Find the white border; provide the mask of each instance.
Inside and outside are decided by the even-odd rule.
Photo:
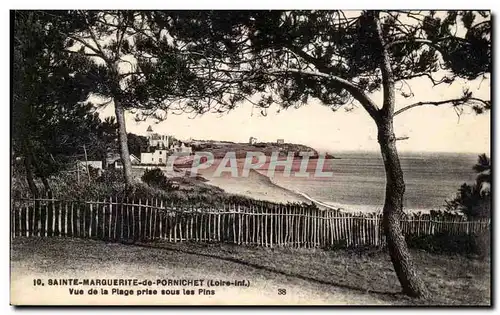
[[[8,230],[9,232],[10,184],[9,170],[10,166],[9,150],[10,142],[10,112],[4,109],[10,108],[10,9],[105,9],[109,8],[124,9],[285,9],[293,8],[298,9],[366,9],[410,8],[435,9],[491,9],[495,15],[500,12],[498,8],[499,1],[473,0],[458,0],[442,2],[434,0],[427,0],[415,1],[411,3],[398,1],[334,1],[330,0],[316,1],[282,1],[257,0],[249,1],[224,1],[168,0],[163,2],[146,0],[125,0],[117,1],[87,0],[82,2],[52,1],[27,1],[1,2],[1,42],[6,43],[1,51],[2,69],[2,78],[1,87],[4,112],[0,117],[0,147],[2,151],[0,155],[0,201],[4,206],[2,210],[3,216],[0,227],[3,237],[1,244],[2,255],[1,282],[1,314],[9,314],[15,311],[9,304],[9,260],[10,256]],[[180,311],[184,313],[215,312],[242,312],[269,313],[310,312],[311,309],[298,308],[294,309],[215,309],[211,308],[183,309],[163,309],[149,310],[149,311],[160,312],[170,311],[176,313]],[[401,312],[416,313],[423,311],[429,314],[453,313],[456,309],[362,309],[350,310],[340,309],[318,308],[314,311],[331,313],[356,312]],[[87,309],[83,310],[71,309],[60,309],[57,311],[84,312],[90,314],[125,311],[140,314],[144,309]],[[24,313],[44,312],[53,313],[55,309],[25,309]],[[498,226],[495,226],[494,240],[499,243]],[[499,161],[492,150],[494,170]],[[494,52],[498,52],[498,38],[494,38]],[[498,133],[494,133],[495,145],[499,146]],[[495,26],[494,34],[498,34],[497,23],[497,15],[494,19]],[[491,289],[495,292],[494,301],[498,304],[498,290]],[[498,109],[494,111],[493,120],[497,122]],[[498,90],[497,80],[495,78],[493,90]],[[497,250],[493,261],[498,262]],[[494,184],[494,193],[497,194],[497,186]],[[494,208],[495,218],[499,215]],[[496,54],[494,61],[499,62]],[[469,313],[475,310],[465,309]]]

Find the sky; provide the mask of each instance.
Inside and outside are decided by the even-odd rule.
[[[265,116],[260,115],[260,110],[252,108],[251,104],[242,104],[234,110],[223,115],[210,113],[192,118],[189,114],[181,115],[167,115],[166,120],[156,124],[155,121],[136,122],[132,113],[126,113],[127,131],[145,136],[148,125],[152,125],[154,132],[173,135],[180,139],[224,140],[238,142],[247,142],[252,136],[263,142],[273,142],[282,137],[286,142],[304,144],[321,151],[337,152],[344,151],[378,151],[376,125],[360,105],[349,113],[342,109],[334,112],[313,98],[308,104],[301,107],[278,111],[278,106],[271,107]],[[422,106],[411,109],[395,117],[395,132],[397,137],[409,137],[398,142],[398,150],[402,152],[449,152],[490,153],[490,112],[478,116],[466,107],[460,118],[449,104],[439,106]],[[470,82],[458,80],[451,85],[442,85],[435,87],[425,78],[408,81],[415,97],[407,98],[397,95],[396,109],[421,101],[435,101],[460,97],[464,87],[468,86],[475,96],[490,100],[490,80],[478,80]],[[100,111],[101,118],[114,115],[113,104]],[[370,95],[375,102],[381,104],[382,92]]]
[[[279,108],[275,106],[268,109],[266,117],[260,114],[260,110],[247,103],[242,104],[234,110],[223,115],[210,113],[194,118],[188,114],[182,115],[168,115],[166,120],[155,125],[156,121],[136,122],[132,113],[126,114],[127,131],[144,136],[150,124],[156,133],[173,135],[179,139],[189,139],[222,140],[238,142],[247,142],[251,136],[263,142],[273,142],[281,138],[286,142],[308,145],[320,151],[327,151],[333,153],[341,151],[379,151],[376,126],[361,105],[353,111],[347,112],[341,109],[336,112],[321,104],[317,100],[311,99],[308,104],[297,109],[292,108],[278,112]],[[445,152],[490,153],[490,112],[478,116],[467,107],[459,118],[451,104],[438,106],[424,106],[414,108],[395,117],[395,129],[396,137],[409,137],[398,142],[398,150],[402,152]],[[406,81],[408,85],[403,86],[405,93],[413,92],[414,97],[405,98],[397,93],[396,109],[421,101],[439,101],[448,99],[461,98],[464,87],[468,87],[475,97],[490,100],[490,79],[472,81],[456,80],[453,84],[434,86],[426,77]],[[101,111],[101,118],[114,115],[113,105],[111,104]],[[369,96],[378,104],[382,104],[382,92],[377,92]],[[121,71],[127,72],[135,61],[127,59]],[[458,35],[466,30],[459,25],[456,30]],[[442,78],[438,73],[432,76],[436,79]],[[351,11],[354,15],[359,13]]]

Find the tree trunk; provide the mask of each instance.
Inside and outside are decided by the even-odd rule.
[[[51,188],[49,183],[46,177],[44,176],[40,176],[41,181],[44,186],[46,193],[51,192]]]
[[[417,274],[416,269],[412,262],[405,238],[402,231],[400,220],[403,213],[403,200],[405,189],[405,184],[399,158],[396,147],[396,140],[393,129],[393,123],[391,118],[387,119],[382,119],[377,123],[378,129],[378,138],[384,163],[386,175],[386,184],[385,201],[383,211],[383,224],[390,256],[396,273],[402,287],[402,291],[407,295],[414,297],[427,297],[428,293],[424,284]]]
[[[120,150],[120,155],[123,168],[123,173],[126,187],[130,187],[132,183],[132,167],[128,147],[126,126],[125,121],[125,114],[124,109],[121,104],[117,97],[114,101],[115,105],[115,111],[118,127],[118,135]]]
[[[34,155],[31,148],[29,140],[25,139],[24,142],[23,146],[24,150],[24,156],[23,160],[26,172],[26,177],[30,191],[36,197],[40,196],[39,195],[39,190],[34,180],[34,176],[33,167],[37,170],[36,168],[36,164],[34,160]]]
[[[47,193],[51,192],[51,188],[46,176],[43,175],[43,171],[36,157],[30,147],[28,147],[30,157],[31,157],[30,161],[34,167],[38,177],[40,178],[45,189],[45,193]]]
[[[38,189],[34,181],[31,161],[29,154],[25,154],[23,161],[25,167],[26,177],[27,182],[30,190],[33,195],[33,196],[38,197],[39,193]]]

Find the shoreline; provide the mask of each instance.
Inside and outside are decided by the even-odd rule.
[[[285,188],[273,182],[271,178],[268,177],[269,180],[271,184],[282,189],[286,190],[299,195],[305,198],[309,201],[315,204],[319,208],[323,210],[329,209],[334,210],[341,210],[340,207],[335,207],[334,205],[330,205],[328,204],[313,198],[307,194],[299,191],[295,191],[290,189]],[[265,175],[260,174],[264,177]]]
[[[206,184],[218,187],[231,194],[240,195],[258,200],[280,203],[300,203],[315,204],[320,210],[338,210],[351,213],[382,213],[383,205],[340,204],[335,202],[325,201],[319,200],[303,192],[286,188],[277,184],[269,177],[255,170],[251,170],[248,177],[232,177],[228,176],[214,177],[209,176],[211,172],[207,171],[200,174],[203,178],[207,180]],[[433,210],[440,210],[438,209],[404,209],[405,212],[412,213],[422,212],[427,213]]]
[[[222,189],[226,192],[232,194],[240,195],[258,200],[280,203],[296,202],[300,203],[315,204],[320,210],[342,210],[348,212],[359,212],[357,211],[350,211],[346,208],[337,206],[333,204],[329,204],[314,198],[305,193],[299,191],[295,191],[281,186],[277,184],[269,177],[255,170],[250,170],[249,176],[236,178],[232,177],[211,177],[209,172],[201,172],[201,176],[208,181],[205,183]]]
[[[213,172],[207,171],[202,171],[198,173],[201,176],[208,181],[205,183],[223,189],[226,193],[240,195],[258,200],[280,203],[311,203],[311,200],[298,193],[280,186],[272,182],[270,178],[254,170],[251,170],[248,177],[232,177],[228,176],[214,177],[209,175]]]

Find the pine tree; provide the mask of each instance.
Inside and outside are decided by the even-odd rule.
[[[425,78],[435,86],[452,83],[458,79],[472,80],[481,77],[488,80],[491,69],[491,21],[489,12],[481,11],[416,12],[396,11],[248,11],[154,12],[158,25],[163,26],[175,41],[186,43],[183,54],[202,66],[196,76],[233,89],[227,96],[233,104],[245,100],[264,110],[277,103],[284,108],[305,105],[312,97],[335,110],[342,108],[350,110],[359,105],[367,112],[377,126],[379,147],[383,158],[386,176],[386,191],[383,212],[383,224],[391,259],[404,293],[413,296],[427,296],[427,290],[420,278],[410,256],[400,224],[405,190],[405,183],[396,144],[398,140],[394,131],[394,118],[420,106],[440,106],[449,105],[459,113],[467,105],[479,114],[491,108],[491,101],[479,98],[465,88],[462,94],[450,99],[421,101],[396,109],[396,92],[411,100],[414,92],[399,86],[409,86],[410,79]],[[383,102],[376,102],[371,97],[371,93],[382,90]],[[219,112],[235,108],[218,103],[213,109]]]

